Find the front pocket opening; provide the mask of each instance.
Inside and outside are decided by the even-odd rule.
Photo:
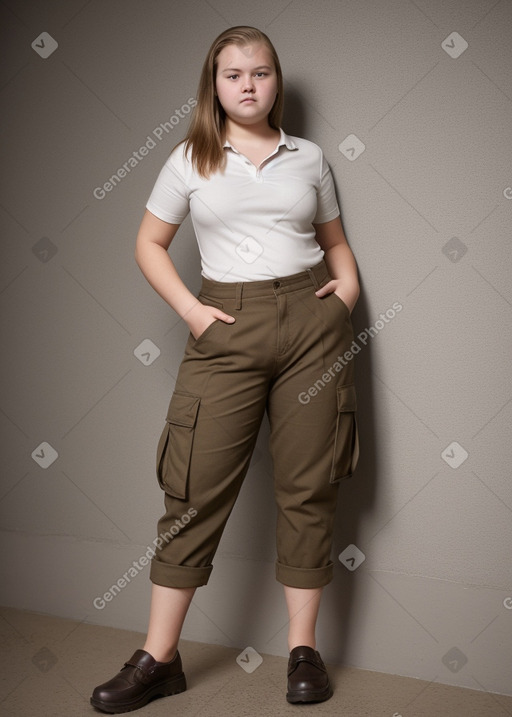
[[[178,392],[174,392],[170,402],[166,418],[166,423],[158,444],[156,465],[158,482],[161,488],[170,495],[186,501],[190,463],[194,434],[200,402],[200,397]]]
[[[197,296],[198,301],[204,305],[214,307],[223,310],[223,303],[211,298],[204,294],[200,293]],[[191,340],[193,345],[195,346],[205,338],[206,338],[215,325],[221,321],[220,319],[215,319],[212,323],[208,325],[204,331],[195,339],[191,332],[190,333]]]
[[[356,414],[357,406],[355,384],[348,384],[337,388],[337,404],[338,409],[331,470],[330,482],[334,483],[351,477],[357,465],[359,457],[359,438]]]
[[[346,313],[350,315],[350,311],[347,305],[335,292],[330,292],[332,293],[328,296],[334,297],[335,301],[339,302],[340,307],[344,309]]]
[[[198,344],[200,342],[205,338],[207,337],[209,333],[214,329],[212,328],[222,320],[219,319],[214,319],[211,324],[209,324],[203,332],[196,339],[192,336],[193,341],[194,345]]]

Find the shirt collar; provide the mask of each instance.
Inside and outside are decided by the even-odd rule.
[[[288,150],[293,150],[298,149],[297,145],[293,142],[292,138],[285,133],[281,127],[280,129],[280,139],[278,144],[276,148],[282,145],[286,146]],[[236,151],[237,151],[230,142],[226,139],[225,144],[224,142],[223,148],[228,147]]]

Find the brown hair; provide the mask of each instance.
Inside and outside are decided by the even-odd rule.
[[[270,52],[277,76],[277,96],[268,116],[269,126],[279,130],[282,119],[284,100],[283,77],[278,57],[275,48],[266,34],[256,28],[249,26],[234,26],[221,33],[213,42],[203,65],[198,88],[197,105],[194,110],[186,136],[178,145],[185,141],[185,153],[191,148],[191,161],[200,176],[208,178],[211,173],[224,168],[226,160],[224,149],[225,112],[215,93],[215,84],[217,69],[217,58],[222,49],[228,45],[234,44],[240,47],[255,42],[263,42]]]

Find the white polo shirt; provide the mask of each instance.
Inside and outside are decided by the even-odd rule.
[[[172,151],[159,175],[146,205],[148,210],[163,221],[179,225],[190,212],[201,256],[201,275],[216,281],[231,282],[265,280],[300,272],[318,263],[323,258],[323,252],[316,241],[313,224],[330,221],[340,214],[331,173],[320,147],[311,141],[286,135],[280,128],[280,140],[273,152],[257,167],[227,141],[224,145],[227,161],[225,171],[211,174],[209,179],[201,178],[193,168],[190,158],[184,155],[184,141]]]

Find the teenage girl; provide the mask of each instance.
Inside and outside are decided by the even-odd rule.
[[[316,650],[315,629],[323,586],[332,580],[331,544],[339,481],[351,476],[359,457],[353,361],[339,361],[354,341],[350,315],[359,295],[356,263],[343,232],[332,176],[319,146],[309,141],[288,135],[282,130],[283,80],[278,56],[269,38],[255,27],[239,26],[226,29],[212,44],[202,69],[196,106],[186,138],[173,149],[152,190],[136,241],[136,261],[153,289],[187,322],[190,332],[157,451],[157,476],[164,495],[166,512],[160,520],[151,566],[152,598],[147,639],[115,677],[95,689],[90,703],[104,712],[119,713],[140,708],[156,696],[180,693],[187,688],[177,647],[184,619],[196,588],[208,582],[216,549],[248,468],[263,415],[268,413],[277,509],[276,579],[283,584],[289,616],[288,702],[321,702],[333,695],[324,663]],[[168,253],[172,239],[190,211],[201,254],[202,286],[197,298],[184,285]]]

